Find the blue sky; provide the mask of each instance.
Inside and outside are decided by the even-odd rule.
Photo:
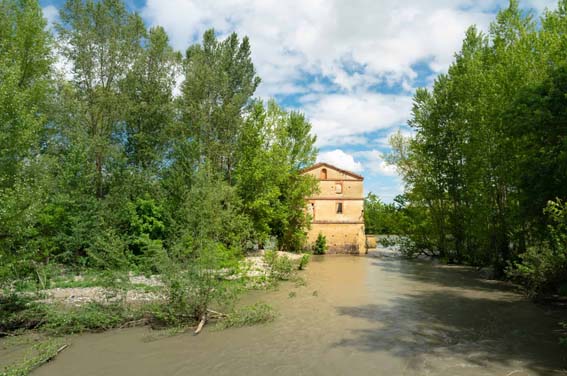
[[[389,151],[388,136],[399,130],[411,136],[407,123],[410,114],[413,94],[417,87],[429,87],[437,75],[446,71],[460,45],[468,26],[474,24],[485,31],[498,9],[507,5],[508,0],[285,0],[126,0],[129,7],[139,12],[148,26],[161,25],[166,29],[175,48],[184,51],[189,45],[198,41],[205,30],[212,27],[222,36],[235,31],[250,38],[254,63],[262,81],[256,96],[265,99],[274,98],[285,107],[302,111],[307,115],[318,138],[319,160],[365,175],[365,192],[372,191],[387,202],[403,191],[403,184],[395,169],[384,161],[383,155]],[[537,14],[556,5],[556,0],[522,0],[521,5]],[[58,7],[64,2],[59,0],[40,0],[45,16],[52,22],[57,19]]]

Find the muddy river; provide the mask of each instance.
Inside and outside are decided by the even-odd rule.
[[[304,287],[291,283],[282,284],[277,291],[255,292],[245,297],[246,303],[257,301],[269,302],[279,311],[279,317],[275,322],[260,326],[214,331],[207,327],[199,336],[185,334],[148,341],[151,331],[146,328],[127,329],[81,336],[72,339],[72,345],[54,360],[37,370],[33,375],[248,375],[502,375],[565,375],[567,349],[560,346],[554,332],[557,328],[558,314],[548,307],[532,304],[504,284],[481,279],[473,272],[465,268],[433,265],[427,262],[406,261],[393,257],[370,257],[326,256],[313,259],[302,276],[308,281]]]

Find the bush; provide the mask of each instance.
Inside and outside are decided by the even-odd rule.
[[[546,239],[539,244],[530,248],[520,256],[521,261],[517,262],[507,269],[507,274],[522,284],[526,289],[530,296],[535,297],[548,293],[561,293],[560,289],[567,281],[567,203],[558,200],[549,202],[545,210],[550,220],[551,224],[548,226]]]
[[[269,277],[274,280],[288,280],[292,277],[294,269],[295,269],[292,261],[286,256],[279,256],[276,251],[266,251],[263,258],[268,268],[269,273]]]
[[[108,304],[94,303],[87,303],[85,305],[68,309],[54,307],[50,307],[45,317],[45,324],[42,325],[42,329],[52,334],[58,335],[78,333],[90,331],[95,332],[102,331],[115,328],[126,322],[138,319],[144,314],[139,310],[132,310],[123,304],[119,303]]]
[[[16,294],[15,293],[4,296],[0,296],[0,332],[7,333],[22,329],[32,329],[41,325],[45,320],[47,313],[47,305],[35,302],[31,296]]]
[[[313,253],[317,255],[320,255],[325,254],[328,248],[327,245],[327,241],[325,236],[321,233],[319,233],[313,248]]]
[[[69,308],[61,306],[47,304],[34,301],[32,297],[13,294],[0,299],[0,332],[9,333],[24,329],[39,329],[55,335],[78,333],[89,331],[102,331],[116,327],[125,322],[136,320],[143,315],[142,311],[129,308],[120,302],[111,304],[91,303],[76,307]]]
[[[310,255],[308,254],[303,254],[300,260],[299,259],[298,270],[304,270],[307,264],[309,263],[310,259]]]

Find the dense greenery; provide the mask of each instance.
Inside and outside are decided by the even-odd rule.
[[[545,12],[539,22],[527,11],[518,8],[518,1],[512,0],[509,7],[499,12],[486,35],[471,26],[447,74],[439,75],[431,90],[420,89],[415,93],[411,124],[416,136],[408,139],[398,135],[391,139],[394,150],[392,160],[403,175],[406,185],[403,211],[411,221],[402,226],[406,241],[405,249],[408,253],[428,252],[448,261],[482,266],[492,265],[497,274],[507,273],[526,285],[533,294],[560,292],[567,282],[567,244],[565,240],[565,200],[567,196],[567,1],[561,0],[556,10]]]
[[[364,214],[365,230],[366,234],[398,234],[403,228],[407,220],[404,214],[404,203],[401,196],[397,196],[392,203],[385,203],[381,201],[379,197],[372,193],[369,193],[364,201]]]
[[[318,235],[316,240],[312,248],[313,254],[318,255],[320,255],[325,254],[328,248],[327,244],[327,240],[325,236],[320,232]]]
[[[233,34],[219,41],[213,29],[204,33],[202,43],[189,46],[184,55],[172,48],[162,27],[147,28],[138,14],[129,11],[122,0],[69,0],[60,8],[60,23],[49,28],[37,0],[0,0],[0,336],[31,328],[56,334],[103,330],[134,322],[185,328],[208,316],[210,306],[230,312],[228,327],[272,320],[274,312],[264,305],[241,311],[232,310],[238,294],[246,285],[241,260],[246,252],[274,242],[279,250],[298,252],[304,248],[309,221],[303,199],[315,190],[315,181],[299,173],[316,159],[315,137],[310,135],[311,126],[301,113],[285,111],[273,101],[265,103],[253,98],[260,81],[253,66],[249,40]],[[32,292],[63,284],[104,287],[105,299],[78,306],[39,303]],[[159,286],[142,286],[154,295],[150,304],[127,305],[127,291],[137,288],[129,281],[129,272],[159,275]],[[275,258],[271,270],[273,279],[290,279],[297,266],[286,258]],[[77,282],[71,278],[79,272],[82,276]],[[305,257],[299,267],[307,265]]]
[[[158,272],[176,266],[188,271],[190,280],[202,270],[227,266],[246,251],[275,237],[279,249],[297,252],[304,247],[307,218],[302,201],[316,185],[298,172],[316,159],[315,138],[309,134],[311,127],[302,114],[286,111],[273,102],[265,104],[252,97],[260,81],[250,57],[250,42],[233,34],[220,41],[212,30],[205,32],[202,43],[189,46],[184,56],[172,48],[162,27],[147,29],[139,15],[129,11],[121,0],[68,0],[60,11],[60,21],[51,32],[36,0],[0,0],[0,203],[0,280],[3,287],[13,287],[13,280],[36,279],[38,283],[50,278],[50,265],[64,265],[68,268],[88,268]]]

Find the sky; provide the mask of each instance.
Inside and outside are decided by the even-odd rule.
[[[318,159],[365,176],[365,191],[374,193],[387,203],[403,191],[403,183],[395,168],[385,162],[384,155],[390,151],[388,137],[398,131],[411,136],[407,122],[411,115],[412,97],[417,87],[431,87],[437,75],[446,72],[461,44],[466,29],[473,24],[485,32],[499,9],[508,5],[507,0],[220,0],[126,0],[128,7],[140,13],[148,26],[161,25],[168,32],[172,45],[183,52],[189,45],[199,42],[204,31],[213,27],[221,38],[235,31],[240,36],[248,36],[251,42],[253,62],[262,81],[256,93],[257,97],[264,99],[274,98],[284,107],[304,112],[312,124],[319,151]],[[557,0],[521,0],[520,5],[536,14],[555,7]],[[56,23],[62,0],[41,0],[45,18]]]

